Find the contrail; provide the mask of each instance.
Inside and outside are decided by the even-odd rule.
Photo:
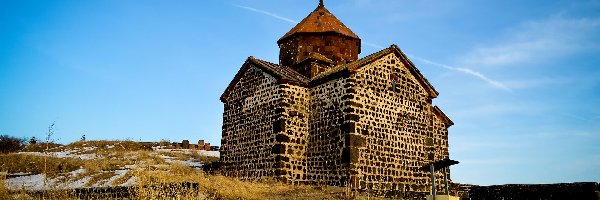
[[[245,6],[237,5],[234,4],[233,6],[234,6],[248,10],[258,13],[264,14],[274,18],[288,22],[293,24],[297,24],[299,22],[285,17],[280,16],[276,14],[266,11],[254,8]]]
[[[444,64],[439,63],[423,58],[418,57],[413,55],[409,55],[409,57],[419,60],[428,64],[429,64],[441,67],[446,69],[455,71],[463,73],[474,76],[488,83],[497,88],[507,91],[511,92],[511,89],[502,83],[489,78],[481,73],[470,69],[466,68],[455,67]],[[372,47],[378,49],[384,49],[385,47],[376,44],[363,41],[361,42],[366,46]]]
[[[409,55],[410,57],[421,61],[429,64],[441,67],[446,69],[455,71],[463,73],[474,76],[486,82],[499,89],[501,89],[509,92],[513,91],[511,89],[502,83],[498,81],[491,79],[479,72],[472,70],[468,68],[455,67],[431,61],[427,59],[421,58],[413,55]]]
[[[444,68],[450,70],[459,72],[474,76],[486,82],[499,89],[511,92],[512,90],[508,87],[502,83],[489,78],[481,73],[470,69],[466,68],[455,67],[431,61],[427,59],[418,57],[416,56],[410,55],[410,57],[421,61],[429,64]],[[298,23],[297,21],[284,17],[278,15],[267,11],[245,6],[237,5],[232,5],[234,6],[255,12],[263,14],[281,20],[294,24]],[[362,44],[374,48],[379,49],[383,49],[386,47],[372,43],[362,41]]]

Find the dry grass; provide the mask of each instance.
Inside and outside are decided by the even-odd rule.
[[[209,163],[218,161],[219,159],[218,157],[214,157],[202,155],[199,154],[198,151],[192,151],[191,156],[195,161],[205,163]]]
[[[126,174],[118,178],[112,183],[114,187],[115,186],[118,186],[126,182],[131,178],[134,176],[134,172],[132,171],[127,171]]]
[[[218,197],[226,199],[339,199],[339,196],[324,190],[316,189],[314,187],[303,185],[297,186],[293,186],[286,184],[274,182],[256,182],[242,181],[222,176],[204,176],[203,179],[198,179],[201,181],[201,185],[206,187],[210,193],[214,193]]]
[[[96,153],[104,151],[116,152],[117,151],[139,151],[144,150],[148,151],[153,149],[152,148],[141,143],[132,141],[105,140],[98,140],[94,141],[79,141],[68,144],[65,148],[68,149],[78,149],[91,148],[91,150],[82,153]]]
[[[150,154],[150,152],[148,151],[138,151],[133,153],[137,154],[138,155],[133,157],[139,162],[140,161],[142,161],[152,165],[164,164],[165,162],[165,160],[158,155],[156,154]]]
[[[185,161],[192,160],[205,163],[216,162],[218,158],[201,155],[196,151],[150,151],[148,147],[138,143],[129,141],[105,141],[74,142],[66,146],[56,146],[55,149],[72,150],[78,149],[78,154],[96,154],[98,158],[87,160],[82,160],[71,158],[62,158],[46,157],[48,166],[48,175],[52,177],[66,172],[70,172],[82,167],[87,171],[78,174],[74,177],[65,177],[65,179],[79,179],[87,176],[91,177],[85,186],[89,187],[116,176],[115,170],[124,169],[127,165],[137,166],[112,182],[114,186],[121,185],[132,178],[137,178],[135,186],[129,190],[132,194],[126,199],[312,199],[344,199],[343,193],[325,188],[318,188],[302,185],[294,186],[273,181],[252,182],[216,175],[208,175],[177,160]],[[35,174],[43,173],[44,167],[44,157],[24,154],[0,155],[0,171],[6,171],[10,173],[23,172]],[[66,190],[53,190],[42,195],[51,199],[79,199],[80,197]],[[0,189],[0,199],[11,199],[16,198],[32,199],[26,195],[33,195],[23,189],[18,196],[19,191],[11,191],[12,197],[2,183]],[[173,162],[167,163],[160,155],[172,157]],[[0,176],[0,183],[4,182],[5,177]],[[359,196],[357,199],[366,199]]]
[[[184,164],[180,162],[174,162],[172,163],[171,163],[169,171],[173,174],[180,176],[184,176],[187,174],[192,174],[194,173],[194,169],[189,166]]]
[[[218,175],[207,175],[175,161],[166,171],[148,170],[142,168],[128,172],[122,177],[114,181],[112,185],[119,185],[125,182],[134,176],[138,178],[135,186],[127,199],[251,199],[343,199],[343,194],[332,192],[326,189],[317,188],[310,186],[293,186],[272,181],[270,182],[257,182],[243,181]],[[78,197],[74,194],[64,190],[53,190],[43,195],[51,199],[77,199]],[[105,180],[115,175],[113,172],[102,172],[93,176],[86,186],[91,186],[100,181]],[[3,195],[2,190],[0,190],[0,199],[11,199]],[[22,197],[27,197],[24,191]],[[8,192],[4,192],[6,196]]]
[[[112,171],[120,169],[123,169],[126,165],[130,165],[135,163],[131,160],[120,159],[102,158],[98,158],[100,159],[86,160],[84,163],[83,168],[86,169],[86,173],[90,173],[94,174],[99,172],[102,171]]]
[[[136,194],[135,194],[138,199],[162,199],[166,198],[181,199],[206,199],[205,195],[200,191],[193,188],[187,187],[184,185],[175,184],[184,182],[180,175],[175,175],[176,179],[168,178],[174,175],[166,171],[162,171],[136,170],[134,173],[138,180],[136,186]]]
[[[12,198],[9,193],[8,190],[5,185],[6,176],[6,172],[0,172],[0,199],[12,199]]]
[[[217,157],[208,156],[199,154],[198,151],[194,150],[181,150],[179,151],[159,151],[158,153],[161,155],[170,157],[175,160],[179,160],[183,161],[192,160],[196,162],[209,163],[214,162],[219,160],[219,158]]]
[[[189,160],[193,158],[192,156],[183,152],[169,151],[160,151],[159,154],[162,155],[170,157],[175,160]]]
[[[152,199],[168,197],[180,195],[177,191],[186,191],[191,189],[183,186],[182,183],[193,183],[198,184],[199,188],[184,194],[189,196],[177,196],[184,198],[198,198],[223,199],[340,199],[340,195],[330,192],[326,190],[316,189],[310,186],[293,186],[272,181],[270,182],[255,182],[243,181],[218,175],[208,175],[184,165],[184,166],[179,165],[174,162],[169,171],[158,171],[138,170],[134,173],[138,178],[137,188],[141,199]],[[174,187],[149,187],[155,185],[163,185],[170,184]]]
[[[90,187],[99,182],[100,181],[109,179],[117,174],[113,171],[108,171],[110,172],[101,172],[97,174],[92,176],[89,181],[85,184],[86,187]]]
[[[48,143],[48,145],[45,144],[47,143],[37,143],[35,144],[29,144],[24,147],[21,151],[24,152],[54,152],[62,151],[65,145],[53,143]],[[48,146],[48,150],[46,151],[46,149]]]
[[[45,172],[50,177],[54,177],[62,173],[70,172],[80,168],[85,163],[81,160],[72,158],[60,158],[40,156],[23,154],[7,154],[5,155],[0,155],[0,171],[5,171],[9,173],[16,173],[20,172],[36,174],[40,174]],[[44,161],[47,165],[46,171],[44,171]]]

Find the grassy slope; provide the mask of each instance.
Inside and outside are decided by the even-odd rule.
[[[48,177],[58,177],[62,180],[80,180],[84,177],[89,177],[84,187],[89,187],[98,182],[106,181],[116,175],[114,170],[130,169],[127,173],[117,178],[112,183],[118,185],[126,182],[133,177],[137,178],[134,195],[140,199],[160,199],[169,198],[196,199],[343,199],[349,195],[342,190],[307,186],[293,186],[276,182],[256,182],[242,181],[218,175],[208,175],[179,161],[188,161],[204,163],[218,160],[218,158],[201,155],[196,151],[154,151],[149,147],[136,142],[128,141],[89,141],[87,142],[76,142],[65,146],[59,145],[52,145],[51,152],[72,152],[77,155],[96,155],[91,159],[85,160],[67,157],[62,158],[25,154],[10,154],[0,155],[0,171],[11,173],[23,172],[33,174],[47,173]],[[148,186],[159,185],[165,183],[198,183],[199,190],[186,191],[190,188],[153,188]],[[68,199],[73,197],[69,194],[56,189],[50,197],[54,199]],[[16,196],[10,196],[4,184],[0,184],[0,199],[9,199]],[[26,148],[26,151],[41,151],[46,147],[40,144]],[[68,173],[81,168],[86,169],[84,173],[73,175]],[[0,174],[0,181],[4,182],[5,177]],[[366,199],[362,195],[356,199]],[[24,190],[16,193],[24,194]]]

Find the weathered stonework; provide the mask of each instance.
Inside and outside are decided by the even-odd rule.
[[[249,57],[220,98],[224,105],[221,157],[221,166],[225,175],[248,179],[275,178],[289,183],[321,185],[342,186],[383,195],[428,191],[431,185],[428,172],[419,169],[437,160],[448,158],[448,129],[453,123],[439,108],[432,105],[432,99],[437,97],[438,93],[399,48],[394,45],[359,60],[360,40],[321,5],[280,40],[280,65]],[[443,177],[441,172],[437,172],[437,184],[441,190]],[[328,25],[336,28],[330,29],[314,24]],[[331,47],[322,52],[323,45]],[[327,16],[319,18],[312,15]]]
[[[348,114],[353,121],[347,122],[354,124],[350,136],[360,138],[361,142],[355,145],[350,144],[350,149],[356,149],[356,161],[352,161],[351,172],[351,179],[354,187],[373,191],[426,191],[430,181],[428,172],[418,170],[423,166],[440,159],[448,158],[447,126],[449,122],[444,122],[445,115],[434,115],[434,108],[431,104],[432,97],[427,90],[411,72],[412,68],[406,66],[410,64],[401,58],[402,54],[392,52],[370,63],[360,67],[351,77],[357,83],[349,89],[351,110]],[[442,185],[442,174],[438,172],[438,186]]]
[[[274,154],[278,153],[281,146],[276,140],[275,130],[283,128],[281,124],[275,124],[281,118],[276,112],[281,98],[279,85],[274,77],[253,66],[249,66],[248,69],[235,85],[236,92],[231,93],[224,108],[223,129],[221,153],[226,156],[221,156],[222,166],[226,175],[253,178],[260,178],[266,176],[271,177],[275,175],[275,169],[281,170],[281,167],[275,167],[276,160]]]

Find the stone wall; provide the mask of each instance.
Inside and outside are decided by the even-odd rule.
[[[600,183],[588,182],[584,182],[580,183],[571,183],[549,184],[516,184],[487,186],[472,186],[468,187],[468,191],[460,198],[466,200],[568,200],[572,199],[583,200],[600,200]]]
[[[165,197],[178,197],[197,193],[199,188],[199,184],[190,182],[182,182],[180,183],[169,183],[150,185],[146,185],[141,187],[137,186],[126,186],[104,187],[79,188],[71,189],[54,189],[50,191],[38,190],[26,191],[28,190],[8,191],[11,195],[19,195],[21,199],[62,199],[68,197],[75,199],[152,199],[156,199],[158,198],[165,199]],[[163,193],[156,194],[155,190],[159,190]],[[22,195],[28,195],[30,198],[26,198]]]
[[[279,86],[275,78],[253,66],[245,72],[232,91],[224,107],[222,140],[221,155],[220,159],[222,163],[223,172],[227,175],[247,179],[257,179],[264,176],[275,177],[275,158],[272,154],[276,141],[275,134],[273,134],[274,125],[274,121],[280,119],[275,110],[281,98]]]
[[[433,144],[433,129],[446,129],[438,123],[434,123],[431,101],[426,93],[404,65],[394,54],[390,53],[383,58],[360,68],[358,72],[351,77],[357,81],[352,89],[353,97],[350,104],[352,108],[349,114],[354,121],[355,127],[350,133],[364,142],[350,148],[358,150],[358,162],[352,164],[353,182],[360,190],[381,191],[381,193],[412,191],[417,192],[429,191],[430,181],[428,172],[420,170],[421,167],[437,159],[448,155],[447,146],[443,148]],[[447,145],[447,132],[439,132],[435,134],[435,143]],[[442,176],[439,172],[437,176],[438,184],[442,183]],[[433,156],[435,151],[438,156]]]
[[[434,114],[433,119],[433,139],[430,144],[427,140],[427,145],[434,146],[433,150],[435,151],[434,160],[439,160],[444,159],[449,157],[449,153],[448,148],[449,147],[448,140],[448,128],[449,128],[447,123],[443,121],[440,116],[435,116]]]
[[[440,108],[434,107],[434,114],[432,114],[433,122],[433,137],[431,141],[426,141],[426,145],[428,145],[430,149],[429,152],[435,152],[434,157],[435,161],[441,160],[449,158],[449,150],[448,129],[450,125],[449,122],[443,120],[444,116],[439,116],[444,114],[438,109]],[[447,176],[449,184],[451,181],[450,171],[450,167],[440,170],[441,171],[436,172],[436,184],[439,191],[445,191],[444,178],[444,172]],[[438,114],[435,114],[437,108]]]
[[[276,136],[277,146],[272,150],[275,155],[276,166],[281,169],[276,170],[276,175],[280,176],[282,180],[296,184],[301,183],[306,181],[307,165],[306,161],[309,130],[309,114],[308,106],[310,97],[309,88],[286,84],[281,84],[280,86],[282,97],[281,101],[276,109],[276,119],[274,123],[274,127],[273,132]]]
[[[342,158],[345,137],[346,133],[343,128],[345,121],[344,117],[345,107],[344,100],[346,93],[345,87],[347,83],[346,78],[339,78],[318,85],[311,88],[310,112],[310,131],[308,145],[308,177],[314,185],[346,186],[348,170],[347,161],[344,165]]]

